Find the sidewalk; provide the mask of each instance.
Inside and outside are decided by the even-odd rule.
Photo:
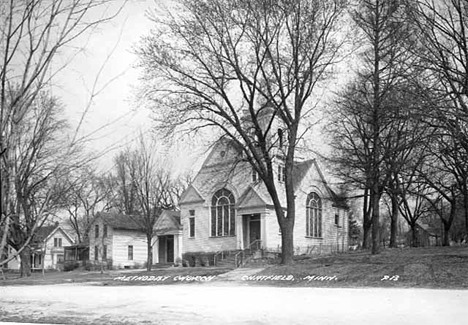
[[[266,269],[267,268],[238,268],[231,271],[221,274],[216,277],[216,280],[225,281],[238,281],[242,279],[242,277],[246,276],[250,276],[258,273]]]

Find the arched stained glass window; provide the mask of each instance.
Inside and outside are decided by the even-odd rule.
[[[224,188],[219,190],[213,195],[211,207],[211,236],[215,237],[220,236],[235,236],[235,211],[234,207],[235,203],[233,193]]]
[[[311,237],[322,237],[322,205],[321,198],[315,193],[313,192],[308,195],[306,205],[307,214],[306,217],[306,236]]]

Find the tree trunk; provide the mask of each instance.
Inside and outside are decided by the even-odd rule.
[[[464,207],[465,225],[465,236],[464,234],[465,243],[468,242],[468,194],[467,181],[465,178],[465,181],[463,185],[463,201]]]
[[[31,276],[31,250],[29,247],[25,247],[21,253],[20,254],[21,261],[20,270],[20,277],[26,277]]]
[[[148,236],[147,237],[147,271],[151,271],[152,270],[153,258],[152,251],[152,247],[151,243],[152,241],[152,237]]]
[[[372,224],[372,220],[373,219],[369,218],[371,220],[364,220],[363,225],[363,239],[362,248],[367,249],[369,249],[371,246],[371,234]]]
[[[442,246],[450,246],[450,237],[449,239],[450,225],[448,223],[444,222],[444,228],[443,241]]]
[[[369,199],[367,187],[364,191],[363,215],[363,239],[362,248],[367,249],[371,248],[370,247],[370,232],[372,224],[371,210],[372,204],[372,200]]]
[[[379,209],[379,197],[378,190],[375,188],[379,186],[378,185],[377,183],[375,186],[374,184],[374,189],[372,195],[376,197],[373,198],[372,225],[372,254],[376,254],[380,253],[380,223],[379,216],[380,218]]]
[[[417,231],[416,223],[412,223],[410,224],[411,230],[411,246],[414,247],[419,247],[419,242],[418,238]]]
[[[282,253],[281,264],[287,265],[292,263],[294,254],[293,231],[293,224],[290,220],[286,219],[287,220],[284,220],[282,228],[281,226],[282,234]]]
[[[392,194],[391,197],[392,211],[391,220],[391,224],[390,231],[391,229],[390,236],[390,240],[389,247],[392,248],[396,248],[397,246],[397,241],[398,221],[398,201],[396,195],[397,194]]]

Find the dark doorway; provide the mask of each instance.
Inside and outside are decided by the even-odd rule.
[[[174,261],[174,236],[172,235],[168,235],[166,236],[159,236],[158,240],[159,242],[158,255],[159,253],[159,263],[173,263]]]
[[[174,261],[174,236],[172,235],[168,235],[166,241],[166,261],[169,263],[173,263]]]
[[[260,215],[253,215],[250,217],[249,228],[249,246],[253,249],[260,249],[261,245],[260,238],[261,240],[261,228]]]

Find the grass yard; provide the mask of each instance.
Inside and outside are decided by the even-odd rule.
[[[72,283],[91,283],[96,285],[119,286],[202,283],[228,283],[238,285],[294,286],[305,287],[410,287],[464,289],[468,288],[468,246],[462,247],[444,247],[387,249],[377,255],[372,255],[367,251],[360,251],[324,257],[296,257],[293,265],[255,265],[229,273],[228,277],[217,277],[233,269],[226,267],[175,267],[163,269],[156,269],[150,272],[142,270],[121,270],[105,271],[103,275],[98,271],[47,272],[44,276],[38,272],[27,278],[19,278],[18,273],[5,273],[6,280],[0,279],[0,285],[34,285]]]
[[[291,286],[350,287],[413,287],[436,288],[468,288],[468,246],[462,247],[440,247],[420,248],[386,249],[381,254],[373,255],[366,251],[351,252],[330,257],[306,258],[297,257],[294,264],[286,266],[273,266],[266,269],[252,277],[245,280],[257,283],[269,283],[273,281],[282,286]],[[293,276],[295,281],[288,281],[286,276]],[[284,277],[274,281],[274,275]]]
[[[165,284],[181,283],[204,282],[205,277],[212,277],[229,272],[232,268],[203,267],[172,267],[161,269],[156,268],[150,272],[141,269],[127,270],[116,270],[106,271],[102,274],[98,271],[81,271],[59,272],[47,272],[43,275],[40,273],[33,273],[31,277],[24,278],[20,278],[18,273],[5,273],[6,281],[0,277],[0,286],[5,285],[40,285],[70,283],[92,283],[104,285],[130,285]]]

